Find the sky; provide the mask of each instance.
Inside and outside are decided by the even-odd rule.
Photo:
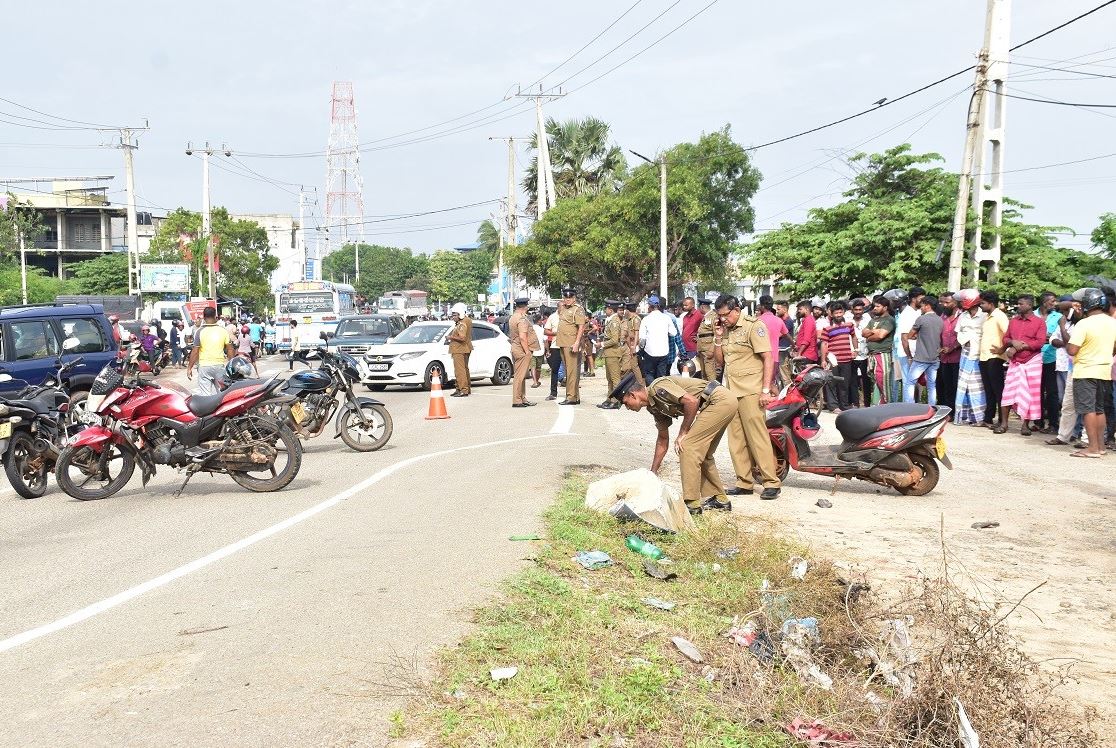
[[[0,190],[4,179],[59,175],[114,175],[109,197],[124,203],[123,156],[109,145],[115,136],[56,118],[117,126],[149,123],[136,154],[137,203],[155,213],[201,206],[201,161],[184,153],[187,141],[228,147],[234,155],[213,157],[212,200],[236,213],[297,213],[299,186],[318,191],[310,226],[323,224],[331,82],[352,81],[356,97],[364,194],[367,241],[429,252],[474,241],[477,224],[497,210],[496,202],[406,219],[399,216],[501,199],[506,191],[506,145],[489,137],[526,136],[534,129],[534,108],[504,96],[540,79],[546,88],[561,84],[571,94],[546,106],[546,115],[561,119],[595,116],[609,122],[615,143],[648,155],[730,124],[735,140],[749,147],[861,111],[973,64],[983,40],[985,2],[971,0],[759,3],[740,0],[566,0],[562,2],[383,0],[293,3],[286,0],[176,3],[19,3],[18,21],[0,27],[0,45],[9,60],[0,99]],[[916,152],[938,152],[952,170],[960,169],[970,72],[845,124],[753,152],[764,179],[755,200],[757,232],[804,218],[808,209],[837,203],[851,176],[843,156],[911,141]],[[1005,174],[1006,194],[1033,206],[1028,220],[1078,232],[1058,236],[1061,245],[1084,249],[1101,213],[1116,209],[1115,109],[1061,106],[1009,99],[1004,168],[1012,170],[1085,159],[1082,163]],[[1115,5],[1017,51],[1007,86],[1017,96],[1116,105]],[[1015,0],[1011,28],[1013,46],[1100,4],[1101,0]],[[307,158],[266,158],[248,154],[314,153]],[[531,156],[523,145],[516,168],[520,174]],[[1074,68],[1060,73],[1034,66]]]

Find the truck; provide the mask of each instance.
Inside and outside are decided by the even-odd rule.
[[[428,293],[420,290],[387,291],[379,300],[377,305],[379,313],[400,316],[408,324],[429,314],[428,305]]]

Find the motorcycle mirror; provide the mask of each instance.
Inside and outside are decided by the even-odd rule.
[[[0,373],[0,383],[4,383],[12,381],[13,377],[7,373]]]

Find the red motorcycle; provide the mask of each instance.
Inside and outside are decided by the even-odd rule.
[[[227,474],[242,487],[259,492],[280,490],[294,479],[301,465],[302,448],[293,431],[255,409],[263,403],[286,402],[294,398],[275,394],[284,381],[275,376],[267,380],[243,380],[216,394],[186,396],[138,377],[126,361],[107,364],[92,384],[82,418],[87,426],[59,456],[55,469],[57,483],[68,495],[81,500],[103,499],[125,487],[138,463],[145,486],[161,464],[184,470],[187,477],[176,493],[181,493],[192,476],[200,472]]]
[[[795,362],[798,369],[795,379],[766,408],[766,422],[775,454],[778,477],[783,480],[791,469],[823,475],[859,479],[894,488],[904,495],[922,496],[933,490],[939,479],[938,460],[951,470],[943,436],[951,409],[943,406],[898,403],[848,410],[837,415],[836,426],[843,439],[841,444],[817,446],[810,443],[822,430],[809,404],[816,399],[828,382],[843,379],[807,360],[801,359]]]

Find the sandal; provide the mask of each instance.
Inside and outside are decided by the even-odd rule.
[[[1071,457],[1087,458],[1094,459],[1100,459],[1102,456],[1102,454],[1093,453],[1085,451],[1075,451],[1070,454]]]
[[[1007,431],[1007,427],[1004,425],[1000,425],[993,428],[992,431],[993,434],[1005,434]]]
[[[1032,431],[1025,423],[1020,430],[1020,435],[1026,437],[1032,435]]]
[[[1046,445],[1055,446],[1072,446],[1067,442],[1062,441],[1058,438],[1054,438],[1043,441]]]

